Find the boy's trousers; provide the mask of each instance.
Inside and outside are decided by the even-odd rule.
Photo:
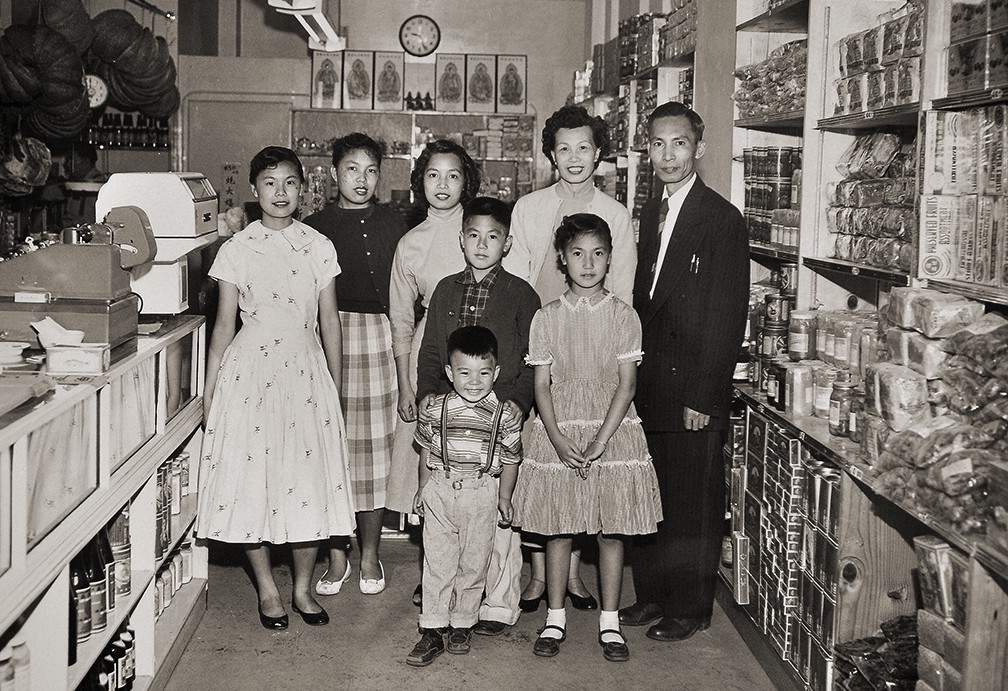
[[[423,603],[419,622],[420,628],[441,628],[449,625],[456,628],[469,628],[476,623],[487,575],[488,565],[493,546],[498,514],[498,481],[490,475],[466,476],[454,472],[448,475],[442,470],[434,470],[421,495],[424,508],[423,534],[424,562],[422,583]]]

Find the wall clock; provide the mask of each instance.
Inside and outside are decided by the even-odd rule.
[[[108,87],[104,80],[96,75],[90,74],[84,75],[84,81],[89,107],[93,109],[101,106],[107,101],[109,94]]]
[[[420,57],[432,54],[437,48],[441,39],[441,33],[439,25],[430,16],[418,14],[406,19],[400,27],[399,40],[404,50],[409,54]]]

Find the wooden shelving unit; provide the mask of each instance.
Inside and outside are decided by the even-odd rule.
[[[817,129],[841,132],[856,132],[866,130],[874,130],[885,127],[916,127],[920,108],[919,101],[860,113],[854,113],[823,118],[817,121]]]
[[[167,656],[155,657],[155,639],[181,652],[205,608],[207,557],[205,545],[194,543],[192,561],[195,586],[183,586],[176,614],[185,613],[185,626],[154,622],[154,576],[163,561],[155,556],[155,501],[158,466],[183,449],[191,456],[191,493],[183,502],[183,510],[173,518],[172,535],[176,546],[195,521],[197,477],[202,413],[203,355],[205,348],[203,317],[183,316],[167,319],[155,335],[138,339],[137,353],[114,365],[106,374],[59,388],[57,395],[33,408],[6,415],[0,423],[0,501],[10,508],[12,521],[0,523],[4,534],[0,541],[10,549],[10,564],[0,575],[0,630],[12,635],[16,626],[25,638],[31,654],[31,678],[34,689],[74,691],[124,622],[128,620],[136,632],[137,689],[162,688],[173,668]],[[28,460],[33,433],[91,400],[95,410],[96,487],[29,546],[26,532]],[[105,629],[78,646],[76,664],[67,665],[69,589],[69,563],[121,509],[130,505],[131,587],[129,595],[117,599]],[[155,397],[155,433],[124,458],[115,458],[118,451],[110,442],[124,412],[111,395],[117,381],[152,363],[158,384],[148,392]],[[190,366],[177,381],[167,379],[167,351],[188,347]],[[68,447],[46,463],[81,464],[80,450]],[[168,389],[178,387],[189,392],[178,410],[168,411]]]

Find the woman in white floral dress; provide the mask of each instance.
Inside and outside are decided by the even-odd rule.
[[[327,624],[328,615],[312,596],[310,584],[319,542],[331,535],[348,535],[354,530],[354,508],[348,480],[348,455],[338,392],[341,381],[341,337],[334,284],[340,271],[333,244],[320,233],[294,219],[303,182],[303,169],[293,150],[268,146],[252,159],[250,181],[264,216],[228,240],[220,249],[209,274],[219,282],[219,306],[208,358],[204,403],[206,424],[199,482],[197,535],[215,540],[243,544],[257,583],[260,622],[268,629],[285,629],[289,623],[272,572],[268,543],[290,543],[293,554],[292,608],[310,625]],[[242,328],[235,334],[235,316],[240,308]]]

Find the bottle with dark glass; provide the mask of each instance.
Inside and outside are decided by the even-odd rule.
[[[121,114],[114,114],[113,117],[111,138],[110,139],[110,145],[114,147],[121,147],[123,143],[123,139],[122,118]]]
[[[76,611],[76,620],[77,642],[83,642],[89,639],[92,631],[91,612],[91,592],[90,581],[82,561],[82,554],[71,560],[70,574],[71,584],[74,594],[74,604]]]
[[[74,665],[77,661],[77,615],[76,592],[71,578],[69,585],[69,596],[68,611],[69,615],[68,626],[68,657],[67,662],[68,666]]]
[[[117,673],[117,665],[115,659],[111,652],[107,652],[102,657],[100,661],[102,672],[105,674],[108,691],[116,691],[119,687]]]
[[[123,124],[121,145],[125,147],[133,147],[135,144],[135,137],[136,131],[134,125],[133,114],[123,114]]]
[[[108,608],[109,611],[114,610],[116,603],[116,589],[115,560],[106,528],[102,528],[96,536],[96,541],[100,558],[104,567],[106,578],[106,588]]]
[[[102,631],[107,627],[108,599],[106,584],[106,574],[104,565],[98,552],[97,541],[93,539],[81,552],[83,564],[90,585],[91,605],[91,632],[97,632]]]
[[[122,641],[116,640],[110,647],[111,653],[116,665],[116,671],[117,691],[130,691],[133,687],[133,680],[129,677],[128,668],[128,653],[125,645]]]

